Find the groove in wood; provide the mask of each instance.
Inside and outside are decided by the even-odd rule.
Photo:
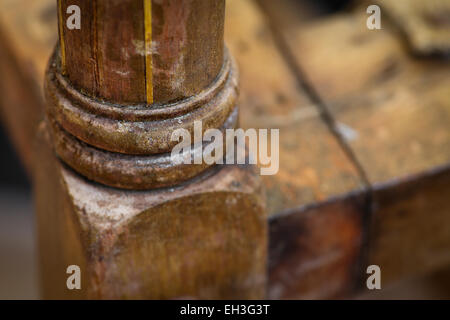
[[[144,0],[144,16],[145,24],[144,22],[145,28],[145,61],[146,73],[145,77],[146,85],[146,92],[147,104],[153,104],[153,75],[152,64],[153,66],[152,57],[152,8],[151,4],[152,0]]]

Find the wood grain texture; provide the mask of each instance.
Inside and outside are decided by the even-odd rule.
[[[276,22],[275,26],[288,26],[282,33],[305,77],[325,103],[341,131],[343,140],[354,154],[369,178],[372,189],[371,213],[369,257],[359,265],[374,263],[380,264],[387,283],[403,277],[429,271],[448,263],[449,240],[445,226],[449,215],[448,178],[448,62],[432,59],[414,59],[402,43],[402,34],[396,34],[387,24],[383,30],[370,32],[366,29],[364,12],[331,16],[305,24],[305,20],[286,18]],[[272,215],[270,226],[272,238],[270,246],[271,284],[283,284],[282,291],[271,285],[272,296],[287,297],[303,297],[332,296],[351,287],[342,285],[354,275],[351,270],[358,261],[354,252],[361,239],[356,227],[361,221],[357,213],[360,199],[349,203],[336,198],[360,187],[360,178],[320,116],[316,107],[298,85],[292,68],[286,61],[267,25],[264,15],[252,1],[229,0],[227,10],[227,42],[240,64],[242,73],[241,118],[245,127],[284,128],[280,136],[289,137],[280,147],[280,173],[264,179],[268,190],[268,206]],[[6,39],[0,45],[8,44],[8,62],[13,56],[24,76],[16,83],[32,82],[37,89],[41,85],[46,62],[56,38],[56,24],[53,0],[37,1],[5,0],[1,3],[0,24]],[[24,90],[14,90],[11,82],[8,91],[29,101],[10,100],[4,108],[9,116],[17,104],[33,106],[19,114],[12,135],[18,137],[23,134],[22,125],[28,112],[36,114],[42,98],[26,98]],[[332,226],[346,226],[353,243]],[[335,246],[341,254],[337,260],[320,259],[329,256]],[[328,267],[337,266],[332,278],[323,279]],[[319,225],[330,231],[330,236],[315,233]],[[45,2],[50,5],[43,11],[33,9]],[[31,146],[31,138],[22,140],[25,150]],[[297,279],[294,275],[297,268],[305,271]],[[284,1],[276,1],[281,11]],[[47,196],[53,200],[55,190]],[[328,204],[317,205],[331,198]],[[335,286],[326,287],[326,281]]]
[[[355,196],[318,205],[294,214],[270,218],[270,228],[269,287],[268,297],[272,299],[331,299],[352,295],[361,285],[360,273],[361,253],[364,241],[363,222],[366,199],[360,193]]]
[[[263,176],[264,182],[268,190],[268,207],[271,214],[304,206],[364,188],[364,184],[357,171],[321,118],[319,110],[311,101],[308,95],[300,86],[294,73],[286,62],[277,45],[263,14],[255,2],[250,0],[230,0],[227,9],[226,41],[240,66],[241,86],[241,95],[238,103],[241,107],[241,123],[244,128],[267,128],[280,130],[280,140],[279,153],[280,170],[275,176]]]
[[[143,29],[144,29],[143,9],[144,9],[143,1],[128,0],[128,1],[117,0],[101,1],[96,0],[97,6],[97,11],[95,19],[97,26],[97,40],[96,57],[99,63],[98,67],[99,89],[99,95],[107,100],[122,103],[145,101],[146,93],[146,73],[143,72],[145,68],[145,57],[139,50],[137,43],[144,41]]]
[[[206,0],[154,0],[152,6],[152,21],[153,25],[152,32],[153,80],[154,101],[162,103],[182,99],[195,95],[210,85],[218,75],[223,65],[224,49],[224,36],[225,0],[218,0],[214,1]]]
[[[1,43],[9,49],[18,62],[18,68],[25,76],[31,78],[37,88],[41,88],[43,83],[42,81],[49,56],[57,40],[57,30],[56,3],[51,0],[36,1],[12,0],[3,0],[0,4],[0,28],[4,37]]]
[[[64,12],[69,5],[78,5],[81,9],[81,30],[70,30],[63,24],[63,37],[65,45],[66,74],[74,86],[91,96],[117,103],[127,104],[152,103],[165,103],[190,97],[197,94],[210,85],[218,75],[223,65],[223,37],[225,1],[192,0],[186,1],[175,0],[159,1],[152,1],[151,6],[145,7],[148,12],[144,12],[144,1],[129,0],[125,1],[114,0],[110,1],[98,0],[93,1],[81,0],[73,1],[61,0],[61,4],[64,22],[68,15]]]
[[[241,68],[242,90],[240,103],[242,107],[241,117],[246,128],[281,128],[280,173],[273,177],[265,177],[265,182],[268,192],[269,199],[268,203],[271,214],[290,211],[288,215],[277,217],[271,221],[281,224],[304,215],[311,216],[313,222],[300,219],[301,223],[296,225],[299,235],[304,226],[314,226],[314,215],[308,215],[308,205],[345,195],[349,192],[362,187],[362,183],[355,169],[321,118],[317,108],[298,84],[295,76],[278,48],[262,13],[253,1],[229,1],[227,9],[227,41],[233,54],[236,56]],[[333,282],[342,284],[334,293],[342,292],[349,289],[344,284],[350,273],[343,271],[343,266],[357,262],[357,257],[353,255],[354,244],[343,242],[341,248],[343,255],[336,260],[330,261],[330,267],[340,265],[341,271],[333,274]],[[302,288],[302,296],[328,296],[331,291],[316,292],[312,281],[306,286],[305,278],[301,275],[297,280],[288,286],[283,297],[294,296],[296,286]],[[302,247],[290,252],[277,262],[272,258],[271,270],[278,272],[285,265],[285,273],[293,275],[297,265],[285,263],[285,259],[295,261],[297,256],[302,254]],[[293,237],[276,237],[280,242],[271,244],[271,248],[292,247]],[[304,274],[311,277],[322,274],[323,268],[327,268],[326,262]],[[359,224],[357,215],[342,213],[347,221],[354,227]],[[315,259],[321,259],[317,256],[307,256],[299,260],[303,264],[313,263]],[[328,236],[329,245],[340,241],[338,232]],[[354,237],[356,247],[360,240],[359,235],[356,231]],[[327,245],[324,244],[322,253],[327,254]],[[275,274],[272,283],[279,282]],[[271,254],[276,256],[278,251],[271,250]],[[313,278],[323,284],[317,276]],[[311,239],[311,247],[315,246]]]
[[[162,299],[173,298],[216,299],[256,299],[264,297],[266,281],[267,237],[267,219],[264,213],[264,200],[258,176],[250,166],[224,166],[192,182],[173,188],[138,192],[109,188],[86,180],[60,163],[51,150],[47,128],[41,123],[38,139],[35,168],[36,201],[42,278],[44,298],[59,299],[83,298],[96,299]],[[83,283],[81,291],[69,291],[66,287],[66,266],[76,264],[82,268]]]
[[[66,75],[74,86],[85,94],[118,103],[137,103],[146,101],[145,70],[144,27],[143,1],[136,1],[132,0],[124,1],[79,0],[73,1],[61,0],[61,6],[63,23],[62,38],[65,44],[65,55]],[[66,25],[66,20],[70,14],[66,14],[66,10],[71,5],[78,5],[81,10],[81,29],[69,30]]]
[[[270,12],[270,16],[276,21],[277,25],[282,25],[286,23],[288,26],[294,23],[297,25],[306,24],[311,22],[319,18],[321,13],[320,6],[321,5],[317,6],[313,3],[308,1],[288,0],[275,1],[269,0],[255,0],[255,3],[259,5],[263,12]]]
[[[403,181],[389,188],[383,187],[377,188],[374,201],[377,207],[372,222],[371,242],[367,264],[378,264],[382,269],[383,283],[393,283],[400,279],[428,273],[448,265],[450,261],[449,247],[450,243],[450,234],[448,226],[450,222],[450,168],[446,166]]]
[[[162,56],[161,60],[183,58],[186,50],[209,64],[220,50],[212,54],[194,48],[197,42],[212,40],[200,31],[188,36],[193,40],[186,42],[184,36],[202,22],[178,20],[178,9],[184,14],[192,10],[223,17],[223,6],[209,6],[210,2],[162,1],[164,19],[152,19],[150,24],[150,7],[142,2],[80,1],[83,22],[88,25],[89,30],[60,30],[65,45],[64,69],[59,68],[72,82],[71,92],[59,93],[65,79],[58,71],[58,63],[53,56],[46,73],[47,119],[41,123],[36,152],[42,150],[35,167],[38,204],[37,216],[48,221],[66,208],[72,209],[56,219],[55,225],[42,223],[39,228],[42,274],[46,284],[44,296],[48,298],[71,298],[70,294],[58,280],[52,281],[53,272],[69,261],[81,262],[84,268],[85,286],[80,295],[89,299],[174,299],[188,297],[199,299],[256,299],[264,297],[266,284],[267,238],[267,221],[261,183],[254,166],[214,165],[208,170],[201,166],[194,178],[186,172],[179,174],[179,168],[172,167],[166,138],[176,129],[191,124],[194,120],[203,121],[205,126],[220,129],[225,121],[233,129],[237,121],[237,110],[233,113],[238,89],[237,72],[229,62],[216,91],[193,97],[193,105],[180,105],[150,110],[144,105],[137,107],[110,105],[83,96],[79,91],[117,103],[112,94],[131,96],[138,87],[115,86],[116,79],[106,72],[117,67],[113,61],[129,63],[127,50],[137,32],[146,41],[136,76],[146,78],[149,65],[148,41],[158,41],[159,47],[181,45],[181,50]],[[66,150],[57,147],[57,138],[68,132],[88,143],[95,127],[105,123],[111,133],[135,146],[150,144],[158,151],[166,151],[146,162],[131,151],[119,149],[114,156],[102,149],[102,144],[109,144],[107,134],[100,134],[95,143],[71,145],[75,138],[67,135],[61,140]],[[120,183],[109,183],[99,177],[103,171],[114,167],[120,171],[135,170],[139,165],[151,170],[143,175],[157,179],[143,186],[141,173],[132,174]],[[75,132],[68,129],[67,118],[54,116],[71,108],[77,110],[72,125],[78,125],[84,119],[90,119]],[[148,31],[152,24],[167,32],[162,39],[149,38]],[[48,209],[43,203],[50,200],[47,190],[55,190],[62,198]],[[199,93],[203,90],[193,78],[186,81]],[[184,79],[184,70],[176,70],[173,80]],[[74,66],[91,64],[86,75]],[[46,170],[54,171],[53,180],[45,181],[46,174]],[[221,19],[205,20],[222,28]],[[91,161],[82,168],[76,164],[85,159]],[[148,89],[149,79],[145,79],[144,91]],[[149,139],[144,135],[152,133],[157,136]],[[131,130],[123,130],[129,120]],[[46,257],[57,252],[58,258]],[[109,118],[105,109],[115,114]],[[53,232],[47,234],[46,228],[54,228]],[[86,174],[86,170],[94,169],[95,173]],[[138,135],[129,139],[130,131]],[[177,176],[182,179],[166,183]],[[222,70],[223,55],[218,66]],[[170,169],[167,174],[157,170]],[[117,19],[120,25],[111,25]],[[206,29],[206,35],[215,30]],[[84,158],[81,151],[89,152]],[[62,82],[56,86],[55,79]],[[77,44],[83,46],[79,52]],[[115,174],[109,172],[108,179]],[[72,172],[66,165],[78,172]],[[90,180],[83,178],[84,173]],[[95,182],[105,183],[108,187]]]
[[[322,119],[318,107],[312,103],[308,94],[299,84],[298,79],[283,55],[264,15],[255,1],[229,0],[227,10],[226,41],[240,65],[241,81],[241,122],[244,128],[267,128],[280,129],[280,143],[279,147],[280,169],[276,176],[262,176],[267,192],[267,204],[270,217],[269,274],[268,297],[276,299],[331,298],[351,293],[357,284],[363,237],[363,221],[365,217],[366,196],[363,181],[356,169]],[[355,192],[354,196],[348,195]]]
[[[384,0],[377,0],[374,3],[379,5],[390,19],[394,23],[404,32],[410,45],[414,52],[420,55],[448,55],[450,52],[450,30],[449,26],[450,4],[447,0],[433,0],[429,1],[413,0],[388,1]]]
[[[0,103],[2,120],[29,174],[31,174],[31,168],[33,159],[32,152],[32,142],[34,138],[36,127],[43,109],[42,81],[48,57],[57,39],[56,26],[56,10],[54,1],[15,1],[5,0],[0,3],[0,68],[1,72],[0,81]]]
[[[370,206],[372,219],[368,229],[370,259],[365,264],[378,263],[386,276],[385,283],[445,265],[449,242],[447,229],[439,228],[436,221],[446,221],[450,213],[450,204],[446,195],[449,185],[447,179],[450,156],[450,135],[448,130],[450,105],[449,85],[450,67],[448,61],[434,58],[424,59],[413,56],[403,44],[402,36],[384,19],[382,31],[369,31],[365,25],[367,16],[360,7],[355,12],[336,15],[304,26],[295,21],[279,21],[268,11],[296,65],[321,100],[343,142],[347,145],[370,182],[372,193]]]

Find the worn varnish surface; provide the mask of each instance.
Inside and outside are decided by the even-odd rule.
[[[51,58],[45,79],[46,119],[40,125],[38,148],[49,151],[36,164],[34,171],[49,169],[41,162],[54,163],[53,168],[59,175],[51,184],[63,183],[61,192],[70,196],[63,202],[74,209],[69,213],[74,222],[68,230],[80,236],[77,240],[65,237],[63,241],[81,247],[81,252],[74,253],[73,259],[81,257],[85,263],[86,285],[82,294],[85,298],[106,299],[174,299],[178,298],[255,299],[264,297],[266,281],[267,241],[267,223],[264,198],[259,177],[254,166],[218,166],[177,166],[170,158],[170,137],[175,129],[187,127],[192,133],[195,121],[202,121],[205,128],[223,129],[236,127],[237,121],[236,101],[238,88],[237,70],[229,55],[223,56],[223,42],[210,41],[209,35],[223,32],[223,6],[208,6],[206,1],[143,1],[145,12],[140,8],[123,3],[99,0],[81,3],[90,27],[77,34],[60,25],[61,49],[58,68],[58,52]],[[136,70],[137,76],[145,78],[146,102],[151,104],[158,89],[161,81],[153,76],[153,53],[148,49],[167,46],[173,51],[160,56],[167,69],[175,62],[170,59],[197,59],[218,67],[206,90],[197,82],[194,72],[202,63],[190,69],[174,71],[168,83],[178,82],[183,95],[188,82],[195,89],[190,100],[171,105],[133,106],[108,94],[134,94],[138,88],[114,85],[114,76],[109,79],[113,85],[103,83],[102,74],[113,60],[131,62],[126,51],[130,44],[122,39],[120,35],[137,40],[126,22],[143,22],[145,33],[145,52],[139,55],[145,58],[145,69]],[[52,266],[45,262],[53,242],[61,240],[57,235],[46,235],[45,228],[41,223],[39,231],[41,240],[40,246],[43,277],[51,277]],[[83,74],[78,70],[69,68],[70,64],[78,65],[78,59],[94,67],[78,84],[72,80]],[[43,296],[50,298],[71,296],[64,290],[47,288]],[[38,207],[37,214],[42,220],[52,216],[61,209]],[[194,40],[200,36],[216,53],[204,52]],[[116,39],[108,26],[117,14],[120,22]],[[178,21],[180,8],[183,14],[191,12],[198,20]],[[163,29],[163,39],[153,38],[152,25]],[[151,19],[161,13],[153,4],[162,4],[163,19]],[[221,27],[219,32],[202,24],[208,21]],[[47,197],[45,187],[36,191],[38,199]],[[101,47],[101,39],[121,44]],[[61,247],[61,255],[71,258],[72,252]],[[196,26],[206,27],[203,31],[188,35]],[[210,20],[195,16],[199,12],[217,19]],[[56,257],[55,264],[65,263],[63,257]],[[43,185],[47,181],[37,178],[36,185]],[[132,171],[140,167],[148,171],[139,173]],[[63,230],[65,225],[54,225],[55,230]],[[75,45],[83,46],[80,56]],[[128,78],[132,82],[135,76],[131,71]],[[220,64],[213,63],[218,53]],[[186,98],[176,91],[177,99]],[[136,153],[152,154],[146,158]],[[58,288],[58,282],[51,282],[53,287]],[[80,94],[80,89],[92,99]],[[67,84],[63,76],[74,84]],[[98,97],[107,101],[99,103]],[[70,34],[69,42],[64,33]],[[86,44],[86,36],[92,41]],[[80,174],[92,180],[85,180]],[[71,172],[65,165],[76,171]]]
[[[396,1],[382,0],[378,0],[373,3],[377,4],[387,11],[388,15],[392,20],[405,34],[409,43],[416,54],[421,55],[437,54],[445,56],[450,54],[450,3],[446,0],[433,0],[429,1],[413,0],[402,0]]]
[[[60,41],[64,42],[65,52],[63,58],[64,73],[75,87],[88,95],[120,103],[146,102],[145,74],[144,30],[143,1],[95,1],[79,0],[75,1],[59,0],[61,8],[60,17],[63,29],[60,35]],[[81,29],[69,30],[65,24],[68,15],[64,10],[70,5],[78,5],[81,10]]]
[[[386,268],[383,273],[384,281],[393,282],[407,275],[426,274],[450,263],[450,256],[448,248],[450,237],[448,226],[450,222],[450,211],[449,206],[450,192],[449,188],[450,182],[450,172],[449,167],[438,168],[433,172],[427,172],[397,184],[390,188],[380,188],[376,190],[374,201],[378,207],[373,217],[370,252],[368,264],[377,264]]]
[[[210,1],[206,0],[170,0],[166,1],[158,0],[153,2],[152,14],[153,28],[152,46],[154,95],[155,102],[167,102],[192,96],[209,85],[219,73],[223,63],[224,42],[223,44],[225,0]]]
[[[290,137],[280,147],[280,171],[277,176],[264,178],[268,191],[268,206],[273,215],[270,221],[270,278],[269,296],[284,298],[337,297],[365,284],[357,276],[363,274],[367,265],[374,263],[382,266],[385,284],[405,276],[426,272],[448,263],[449,238],[445,227],[450,219],[448,188],[449,137],[448,132],[448,61],[428,58],[418,59],[412,56],[401,35],[396,33],[387,20],[383,30],[373,32],[366,29],[364,12],[337,15],[306,23],[295,16],[285,5],[289,0],[278,1],[267,10],[267,1],[259,0],[263,11],[251,0],[228,1],[227,12],[227,43],[241,65],[241,121],[245,127],[281,127],[280,137]],[[19,27],[18,13],[10,4],[8,16],[0,9],[2,31],[17,35],[8,37],[8,51],[20,64],[26,60],[37,66],[41,76],[53,43],[27,41],[31,32]],[[322,111],[297,84],[295,68],[301,69],[302,80],[309,84],[323,103],[338,137],[330,133],[330,124],[323,121]],[[37,15],[28,4],[16,4],[22,6],[21,17]],[[359,165],[368,181],[370,191],[364,192],[363,178],[354,165]],[[11,132],[17,137],[20,133],[20,121]],[[269,32],[269,23],[279,31],[275,37]],[[286,61],[286,48],[290,49],[291,62]],[[24,149],[29,148],[29,139],[23,139]],[[39,77],[26,76],[39,85]],[[347,155],[349,149],[354,157],[353,162]],[[36,30],[30,39],[39,39]],[[281,38],[284,42],[284,50],[278,45]],[[35,55],[31,55],[28,46],[32,46]],[[348,194],[360,190],[353,197]],[[7,108],[8,115],[14,108]]]
[[[354,166],[322,119],[319,108],[311,100],[308,94],[302,87],[280,49],[263,13],[254,1],[231,0],[227,9],[226,40],[241,66],[241,123],[246,128],[273,128],[280,129],[279,171],[276,175],[263,177],[267,192],[267,204],[270,215],[269,280],[268,297],[275,299],[286,298],[304,298],[335,297],[352,291],[363,240],[362,233],[363,208],[365,199],[363,193],[349,199],[309,209],[308,205],[312,205],[359,190],[364,190],[364,183]]]
[[[223,65],[223,34],[225,1],[191,0],[187,1],[173,0],[159,1],[79,0],[74,1],[60,0],[64,30],[60,35],[65,47],[62,63],[65,67],[65,73],[75,87],[90,96],[122,104],[165,103],[190,97],[198,93],[209,85],[217,76]],[[81,10],[82,30],[69,30],[65,26],[67,15],[64,9],[70,5],[78,5]],[[152,4],[145,7],[144,3]]]
[[[404,177],[445,164],[450,160],[450,136],[447,129],[450,118],[449,110],[450,98],[448,94],[450,66],[445,60],[413,58],[398,39],[399,35],[387,28],[374,33],[360,26],[365,23],[365,15],[341,15],[323,22],[311,28],[286,28],[286,37],[297,40],[289,42],[298,63],[307,77],[324,101],[337,124],[348,126],[354,134],[347,136],[347,142],[363,167],[371,183],[376,184],[400,177]],[[333,60],[343,50],[346,54]],[[331,28],[335,30],[339,36],[330,33]],[[376,156],[382,153],[390,157]]]

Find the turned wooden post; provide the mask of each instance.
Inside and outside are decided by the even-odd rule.
[[[203,132],[211,127],[223,130],[238,126],[238,110],[236,103],[238,92],[237,67],[223,45],[225,0],[193,0],[76,0],[59,0],[58,4],[60,41],[49,64],[45,84],[47,121],[40,126],[37,184],[37,204],[44,296],[52,298],[175,298],[184,297],[207,298],[263,298],[265,290],[267,226],[264,201],[259,178],[251,166],[192,164],[180,164],[171,160],[170,151],[179,142],[171,140],[172,131],[182,128],[193,134],[195,121],[201,121]],[[65,285],[65,267],[78,264],[83,271],[83,290],[70,292]],[[80,7],[81,29],[67,28],[67,8],[72,5]]]

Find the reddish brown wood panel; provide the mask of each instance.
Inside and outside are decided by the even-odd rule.
[[[377,188],[374,201],[378,207],[373,217],[371,232],[371,243],[368,264],[378,264],[382,269],[383,280],[387,283],[396,281],[407,275],[416,274],[423,274],[433,271],[450,264],[450,252],[448,248],[450,241],[450,233],[448,227],[450,223],[450,209],[449,205],[450,193],[450,167],[444,167],[425,173],[421,176],[416,176],[388,188],[382,187]]]
[[[44,72],[48,57],[57,39],[56,18],[56,9],[54,1],[36,1],[31,3],[24,1],[20,2],[14,1],[5,1],[1,3],[0,18],[0,69],[2,73],[0,80],[0,103],[2,118],[2,122],[6,127],[21,157],[22,161],[30,174],[33,158],[31,150],[37,124],[43,109],[42,89]]]

